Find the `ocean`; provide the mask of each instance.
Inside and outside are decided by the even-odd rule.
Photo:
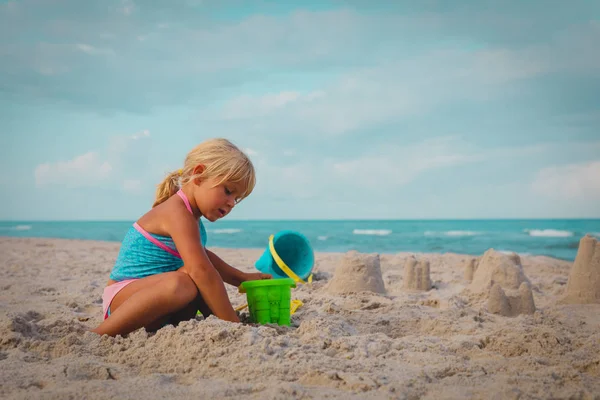
[[[571,261],[576,257],[579,240],[587,233],[600,238],[600,219],[535,219],[531,220],[396,220],[292,221],[230,221],[224,220],[213,223],[205,221],[209,247],[244,248],[266,248],[269,235],[285,229],[299,231],[308,238],[316,252],[345,252],[351,250],[369,253],[422,252],[433,253],[444,253],[449,252],[478,255],[491,248],[501,251],[514,252],[524,255],[544,255]],[[82,239],[120,242],[133,221],[0,221],[0,236]]]

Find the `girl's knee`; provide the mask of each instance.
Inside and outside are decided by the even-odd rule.
[[[182,303],[186,304],[194,300],[198,293],[197,287],[193,281],[190,276],[185,273],[181,272],[174,272],[171,276],[166,283],[165,289],[174,297],[178,299],[181,299]]]

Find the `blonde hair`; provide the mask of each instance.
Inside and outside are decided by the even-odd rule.
[[[200,144],[190,151],[187,155],[182,169],[169,173],[163,181],[157,186],[155,202],[152,207],[159,205],[177,192],[180,187],[197,178],[207,179],[212,178],[217,179],[216,185],[226,182],[242,183],[243,191],[239,197],[240,201],[248,196],[253,190],[256,182],[254,166],[246,154],[227,139],[217,138],[208,140]],[[204,165],[204,170],[199,174],[194,174],[194,169],[199,165]]]

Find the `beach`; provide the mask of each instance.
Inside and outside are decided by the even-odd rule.
[[[304,303],[292,317],[291,327],[251,324],[242,310],[242,323],[230,323],[211,317],[165,327],[150,335],[142,329],[124,337],[101,337],[88,331],[101,322],[101,294],[119,250],[120,243],[82,240],[2,237],[0,241],[0,397],[8,399],[135,399],[139,398],[360,399],[544,399],[549,398],[600,399],[600,304],[576,304],[564,300],[573,262],[542,256],[515,255],[492,251],[478,256],[449,253],[315,253],[314,282],[292,289],[292,298]],[[208,247],[231,265],[251,272],[263,249],[229,249]],[[507,265],[501,288],[493,285],[498,282],[497,270],[484,271],[486,260]],[[234,308],[244,304],[247,298],[234,287],[226,286]]]

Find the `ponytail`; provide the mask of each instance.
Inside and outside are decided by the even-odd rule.
[[[218,184],[227,181],[243,183],[243,190],[239,196],[240,200],[246,197],[253,191],[256,181],[254,167],[247,155],[227,139],[218,138],[208,140],[196,146],[187,155],[182,169],[169,173],[163,181],[157,186],[154,207],[162,203],[175,194],[181,187],[198,178],[203,179],[215,178]],[[198,165],[204,165],[204,170],[200,173],[193,173]]]
[[[179,183],[181,173],[180,170],[169,173],[167,176],[157,187],[153,208],[165,201],[177,192],[180,188]]]

